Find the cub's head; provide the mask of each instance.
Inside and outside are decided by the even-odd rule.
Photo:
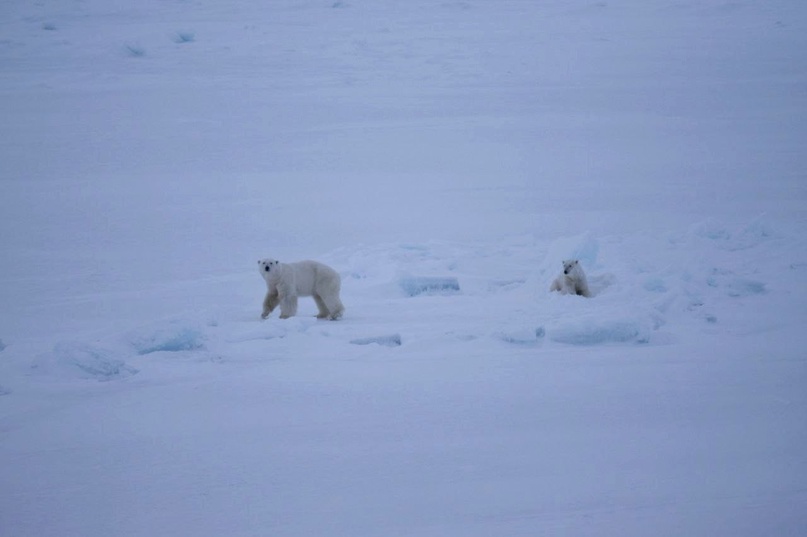
[[[579,261],[576,259],[571,259],[562,261],[563,267],[563,271],[565,275],[571,274],[578,266]]]
[[[277,270],[279,263],[279,261],[270,258],[266,258],[258,261],[259,271],[264,278],[268,278],[272,273],[272,272]]]

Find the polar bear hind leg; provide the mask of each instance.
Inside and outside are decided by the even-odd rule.
[[[331,320],[337,320],[341,317],[345,309],[340,299],[341,279],[338,273],[327,267],[323,268],[323,277],[316,283],[316,287],[312,293],[317,304],[320,309],[320,314],[317,318],[327,318]]]
[[[328,310],[330,320],[336,320],[341,318],[345,308],[344,307],[338,295],[338,294],[323,298],[323,301]]]
[[[313,298],[315,301],[319,312],[317,316],[318,319],[324,319],[330,316],[329,310],[322,298],[318,294],[314,293]]]

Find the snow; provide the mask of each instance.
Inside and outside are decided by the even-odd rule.
[[[276,535],[290,536],[803,535],[807,532],[807,184],[806,4],[787,1],[445,1],[101,2],[36,3],[7,0],[0,10],[0,293],[0,534],[5,536]],[[269,256],[282,260],[318,259],[342,274],[345,317],[338,321],[317,321],[314,300],[302,297],[298,317],[259,319],[266,286],[254,270],[255,260]],[[593,297],[565,296],[547,291],[567,258],[581,260]]]

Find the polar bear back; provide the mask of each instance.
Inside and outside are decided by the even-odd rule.
[[[298,296],[311,296],[315,294],[320,295],[328,291],[334,291],[338,292],[341,286],[341,279],[338,273],[328,266],[313,260],[305,260],[286,264],[286,266],[294,275],[294,285]]]

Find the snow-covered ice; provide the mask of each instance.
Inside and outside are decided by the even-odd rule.
[[[0,10],[0,315],[0,528],[2,536],[276,535],[281,536],[804,535],[807,531],[807,132],[807,4],[791,1],[444,1],[102,2],[6,2]],[[314,300],[301,300],[297,318],[260,320],[265,284],[254,272],[254,261],[270,254],[280,259],[318,259],[341,272],[345,318],[319,322]],[[548,292],[567,258],[579,259],[588,277],[591,299]]]

